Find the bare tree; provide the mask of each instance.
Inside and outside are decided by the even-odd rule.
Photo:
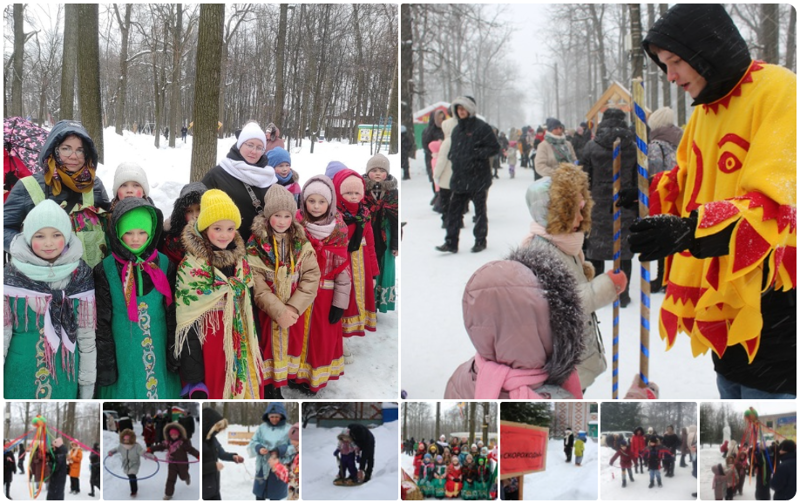
[[[796,63],[796,19],[797,13],[796,9],[793,5],[789,5],[789,15],[790,17],[787,31],[785,65],[788,69],[794,72]]]
[[[168,122],[171,129],[169,140],[169,146],[174,148],[176,136],[180,129],[180,124],[178,118],[179,99],[181,87],[181,68],[180,64],[182,51],[182,37],[183,9],[181,4],[176,4],[176,17],[175,24],[171,27],[173,34],[173,63],[171,85],[170,109],[169,114],[170,118]]]
[[[75,94],[75,79],[77,68],[77,59],[79,28],[80,28],[79,17],[79,8],[77,4],[65,4],[64,9],[64,29],[61,74],[61,88],[60,107],[58,115],[60,119],[73,119],[75,116],[74,110]]]
[[[772,64],[779,64],[779,52],[778,48],[779,42],[779,4],[766,4],[761,4],[761,21],[758,36],[761,47],[760,54],[760,59]]]
[[[631,75],[632,79],[643,77],[643,59],[644,53],[641,47],[642,37],[641,12],[639,4],[629,4],[631,33],[631,53],[632,71]]]
[[[22,94],[24,61],[24,47],[28,36],[24,32],[24,14],[25,4],[13,4],[13,20],[14,40],[13,63],[12,92],[11,106],[10,113],[14,116],[23,116]]]
[[[122,130],[125,123],[126,99],[128,76],[128,50],[131,21],[132,5],[130,4],[125,5],[125,10],[124,21],[120,13],[117,4],[113,4],[113,8],[120,31],[121,37],[121,41],[119,61],[119,78],[114,99],[116,99],[115,130],[116,134],[122,135]]]
[[[81,56],[78,60],[78,92],[82,123],[93,140],[98,153],[98,162],[102,163],[104,159],[103,130],[99,69],[98,4],[82,4],[79,8],[81,26],[78,42],[78,51]]]

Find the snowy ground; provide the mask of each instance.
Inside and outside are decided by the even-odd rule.
[[[474,241],[472,233],[472,210],[464,218],[465,226],[460,235],[460,250],[458,254],[442,253],[433,248],[443,243],[446,232],[441,227],[440,214],[434,212],[429,204],[432,196],[431,186],[424,171],[424,154],[420,149],[416,160],[411,159],[411,180],[403,181],[401,195],[402,221],[406,222],[402,251],[404,264],[411,264],[403,278],[405,291],[414,293],[403,301],[404,316],[402,360],[404,362],[402,388],[408,392],[409,399],[438,399],[442,397],[448,380],[456,367],[474,355],[475,351],[463,326],[462,303],[463,289],[471,275],[481,266],[489,261],[502,259],[512,247],[518,246],[527,233],[531,219],[525,201],[525,192],[533,180],[533,170],[518,168],[516,179],[510,179],[505,164],[499,180],[494,180],[488,199],[489,234],[487,250],[477,254],[469,253]],[[710,353],[693,359],[688,336],[680,335],[670,352],[654,328],[650,337],[650,378],[660,386],[662,398],[719,398]],[[634,261],[630,305],[620,312],[620,398],[624,395],[638,371],[639,353],[640,274],[638,261]],[[608,368],[587,391],[585,399],[612,398],[612,305],[597,311],[606,351]],[[661,293],[651,297],[651,327],[657,327],[657,316],[665,294]],[[612,268],[609,260],[605,270]]]
[[[371,430],[375,438],[375,465],[371,480],[363,485],[350,487],[334,486],[333,482],[338,472],[338,466],[333,454],[337,444],[336,436],[342,428],[320,428],[310,425],[301,431],[301,499],[306,500],[397,500],[399,496],[399,477],[397,449],[399,445],[398,430],[398,421],[393,421]]]
[[[138,494],[136,498],[130,498],[130,487],[128,481],[113,476],[107,470],[103,469],[102,487],[105,500],[161,500],[164,495],[169,464],[159,462],[160,468],[154,477],[138,482]],[[188,487],[184,481],[177,479],[173,500],[199,500],[200,474],[199,463],[190,463],[189,468],[191,483]],[[119,437],[117,433],[103,430],[103,459],[110,450],[119,446]],[[138,477],[143,478],[155,472],[157,463],[142,456]],[[105,461],[105,466],[115,474],[124,477],[120,457],[116,455]],[[142,435],[142,426],[140,422],[136,422],[133,429],[137,435],[137,442],[144,447],[144,441]],[[200,438],[196,434],[192,440],[192,445],[201,452]],[[160,459],[166,459],[166,453],[162,451],[154,454]],[[190,455],[188,460],[196,460]]]
[[[81,465],[80,482],[80,494],[76,495],[70,494],[70,477],[67,477],[64,492],[66,500],[100,500],[100,491],[96,490],[94,498],[88,496],[90,489],[90,477],[91,471],[89,461],[90,451],[84,451]],[[17,473],[13,475],[13,480],[11,486],[10,495],[13,500],[32,500],[27,481],[27,477],[17,469]],[[38,496],[37,500],[45,500],[47,497],[47,489],[43,488]]]
[[[111,199],[115,168],[124,161],[136,161],[146,170],[151,191],[150,196],[166,217],[170,215],[181,188],[189,181],[192,144],[192,137],[187,135],[187,143],[177,139],[175,148],[166,148],[166,140],[158,150],[153,145],[154,137],[147,135],[137,135],[125,130],[122,136],[116,135],[112,126],[104,131],[105,164],[99,166],[97,172]],[[397,384],[398,338],[398,315],[396,311],[384,314],[379,313],[377,332],[369,333],[364,337],[351,338],[351,350],[356,361],[346,367],[345,374],[337,381],[331,381],[325,389],[318,393],[317,398],[336,399],[345,398],[396,399],[399,393]],[[370,145],[350,145],[334,142],[316,143],[314,155],[309,152],[311,143],[305,139],[301,147],[289,147],[292,159],[292,168],[299,173],[301,186],[311,176],[324,173],[325,168],[330,161],[339,161],[359,173],[363,173],[370,156]],[[220,161],[226,156],[235,138],[218,139],[217,157]],[[394,168],[394,176],[401,176],[398,155],[388,156]],[[284,397],[310,399],[305,395],[284,388]]]
[[[719,443],[708,447],[704,447],[700,449],[698,468],[698,477],[700,485],[700,490],[699,495],[701,500],[715,500],[714,491],[712,487],[713,479],[712,467],[721,464],[725,467],[725,460],[722,456]],[[734,500],[755,500],[755,477],[746,477],[743,489],[743,495],[736,494]]]
[[[650,490],[649,486],[649,472],[638,475],[632,467],[635,482],[631,483],[628,479],[627,487],[622,489],[621,470],[617,459],[613,467],[608,464],[614,454],[614,450],[607,447],[601,447],[600,474],[601,500],[696,500],[691,494],[697,492],[697,480],[692,475],[692,466],[687,457],[687,467],[680,468],[680,457],[676,458],[676,466],[674,472],[674,477],[670,478],[665,477],[665,470],[661,468],[661,474],[663,487],[659,488],[657,484]]]
[[[413,464],[414,457],[404,454],[401,457],[401,467],[412,479],[416,480]],[[494,462],[491,460],[490,465],[491,470],[494,471]],[[425,499],[436,499],[431,497]],[[595,481],[595,487],[596,485],[596,479]],[[402,476],[401,481],[402,483]]]
[[[562,439],[551,439],[548,443],[547,471],[529,474],[524,477],[523,495],[525,500],[596,500],[598,496],[597,485],[598,444],[590,439],[585,444],[584,457],[580,467],[575,466],[574,453],[571,464],[566,463]]]

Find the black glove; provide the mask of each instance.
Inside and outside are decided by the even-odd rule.
[[[631,233],[628,238],[631,251],[640,254],[639,261],[645,261],[656,260],[686,250],[692,245],[697,222],[696,218],[683,218],[671,215],[658,215],[636,221],[630,227]]]
[[[622,188],[619,193],[619,197],[615,205],[617,207],[621,207],[626,209],[630,209],[634,207],[638,202],[638,188]]]
[[[343,309],[335,306],[332,306],[329,313],[329,321],[332,325],[340,321],[343,315],[344,311]]]

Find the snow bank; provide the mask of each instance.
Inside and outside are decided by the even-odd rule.
[[[548,443],[547,471],[529,474],[524,477],[523,495],[525,500],[596,500],[598,496],[597,483],[598,443],[591,441],[585,442],[584,456],[580,467],[576,466],[573,452],[572,462],[567,464],[562,439],[551,439]]]
[[[649,473],[639,474],[632,468],[635,482],[628,481],[626,489],[621,487],[621,470],[619,466],[619,460],[615,460],[615,466],[610,466],[609,462],[615,452],[612,448],[601,447],[600,478],[601,496],[602,500],[635,500],[639,501],[652,500],[695,500],[691,493],[697,492],[697,480],[692,475],[692,465],[689,461],[689,456],[686,457],[687,467],[680,468],[680,453],[676,458],[674,477],[670,478],[665,477],[665,470],[661,468],[661,474],[663,487],[658,487],[657,483],[652,489],[648,488],[649,484]],[[698,474],[700,474],[700,466],[698,466]]]

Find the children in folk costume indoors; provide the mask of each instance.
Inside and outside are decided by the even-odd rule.
[[[119,435],[119,445],[107,453],[109,457],[119,454],[122,465],[122,471],[128,476],[131,493],[130,496],[136,496],[138,491],[138,485],[137,476],[141,463],[141,457],[145,450],[141,445],[136,442],[136,434],[131,429],[123,429]]]
[[[182,394],[189,397],[219,399],[261,398],[263,365],[256,332],[250,290],[255,283],[246,255],[245,244],[237,230],[241,223],[241,216],[237,207],[226,193],[216,188],[203,193],[199,215],[194,225],[185,225],[182,241],[187,252],[178,270],[175,291],[177,307],[177,322],[175,351],[180,360],[181,379],[186,383]]]
[[[338,443],[333,455],[337,457],[339,465],[339,471],[337,479],[342,481],[344,485],[352,485],[360,483],[356,461],[360,453],[359,447],[355,444],[350,436],[349,429],[345,428],[337,437]]]
[[[262,417],[263,423],[258,427],[247,448],[249,455],[256,458],[256,471],[253,492],[257,499],[285,499],[289,493],[287,483],[279,479],[270,466],[270,458],[275,456],[282,462],[288,462],[296,452],[289,439],[289,433],[291,426],[286,422],[287,414],[283,404],[279,402],[271,402]]]
[[[205,407],[202,411],[202,469],[203,477],[202,500],[222,500],[220,493],[220,472],[225,466],[219,461],[232,461],[238,464],[244,462],[244,458],[236,454],[225,451],[216,437],[228,427],[228,421],[217,411],[210,407]]]
[[[119,398],[143,399],[174,398],[180,397],[180,382],[177,372],[177,361],[168,349],[175,327],[172,289],[168,280],[169,260],[155,249],[162,231],[163,217],[160,210],[141,198],[127,198],[120,201],[111,215],[109,239],[111,254],[93,269],[98,307],[97,333],[98,361],[98,394],[100,398],[114,399]]]
[[[444,464],[444,460],[442,455],[437,455],[435,459],[432,486],[433,484],[433,494],[438,499],[443,499],[445,496],[445,485],[447,476],[448,466]]]
[[[301,359],[306,350],[311,326],[311,307],[317,294],[320,272],[314,249],[306,237],[305,230],[294,218],[297,208],[294,198],[284,186],[274,184],[267,191],[264,201],[264,211],[253,220],[252,233],[247,245],[247,258],[255,281],[254,298],[261,332],[259,339],[263,362],[265,398],[282,398],[279,389],[295,378],[301,365]]]
[[[466,285],[463,298],[465,327],[477,351],[475,356],[457,368],[448,382],[444,397],[448,399],[582,398],[582,392],[576,368],[584,348],[584,321],[576,282],[570,271],[550,244],[535,239],[529,246],[513,250],[507,259],[489,262],[475,272]]]
[[[337,197],[337,207],[348,227],[348,248],[353,285],[349,305],[343,316],[342,325],[344,337],[363,336],[365,331],[375,331],[377,322],[374,293],[377,282],[375,278],[380,272],[375,252],[373,231],[370,221],[369,207],[364,203],[365,183],[363,178],[354,171],[337,162],[331,162],[326,169],[326,176],[332,177]],[[345,343],[345,356],[349,353]]]
[[[281,185],[289,191],[295,200],[296,208],[299,208],[300,204],[301,187],[299,181],[299,174],[291,168],[291,160],[289,152],[281,147],[275,147],[266,153],[267,160],[269,166],[273,166],[277,180],[276,184]]]
[[[462,473],[462,467],[457,454],[451,457],[451,463],[447,466],[445,489],[445,498],[455,498],[459,497],[463,486]]]
[[[580,430],[574,446],[575,460],[575,465],[580,467],[583,459],[586,439],[586,431]]]
[[[100,457],[99,453],[100,451],[100,443],[94,443],[92,448],[93,450],[90,454],[90,484],[91,490],[88,494],[88,496],[93,497],[95,496],[95,487],[100,488]]]
[[[80,480],[81,464],[83,453],[78,443],[72,441],[67,458],[67,463],[69,467],[70,487],[70,494],[80,494]]]
[[[627,472],[627,476],[631,482],[634,482],[633,474],[631,470],[634,460],[630,447],[626,441],[622,439],[619,444],[619,446],[614,455],[610,460],[609,465],[613,466],[614,461],[619,458],[622,475],[622,488],[626,487],[627,484],[626,479],[626,470]]]
[[[200,211],[200,199],[207,189],[201,182],[193,182],[184,186],[181,190],[179,196],[174,203],[172,213],[164,222],[164,231],[158,247],[159,251],[166,255],[172,264],[179,266],[185,255],[186,251],[183,244],[182,237],[185,226],[196,219]]]
[[[164,500],[170,500],[174,494],[175,487],[178,477],[188,485],[191,481],[188,462],[189,460],[188,455],[190,454],[199,460],[200,454],[188,438],[185,428],[176,421],[168,424],[164,427],[164,434],[165,440],[161,443],[155,444],[146,450],[150,453],[167,450],[168,473],[165,490]]]
[[[304,229],[308,240],[315,251],[320,273],[319,285],[312,309],[307,341],[303,343],[306,347],[305,358],[297,372],[296,381],[313,394],[326,387],[329,381],[338,379],[344,372],[345,361],[343,356],[342,317],[350,302],[352,285],[349,262],[347,228],[337,207],[337,197],[333,183],[326,175],[317,175],[310,178],[304,186],[301,195],[301,207],[296,218]]]
[[[72,230],[70,219],[66,212],[53,201],[45,200],[28,212],[23,224],[23,231],[12,240],[10,248],[11,262],[4,267],[4,396],[8,399],[59,399],[92,398],[96,379],[96,356],[95,334],[96,298],[91,268],[82,260],[83,246]]]
[[[379,270],[375,291],[376,307],[379,312],[384,313],[395,309],[396,294],[395,285],[395,260],[399,252],[398,213],[398,180],[390,174],[390,159],[377,152],[367,163],[366,172],[364,177],[366,185],[365,203],[369,209]]]

